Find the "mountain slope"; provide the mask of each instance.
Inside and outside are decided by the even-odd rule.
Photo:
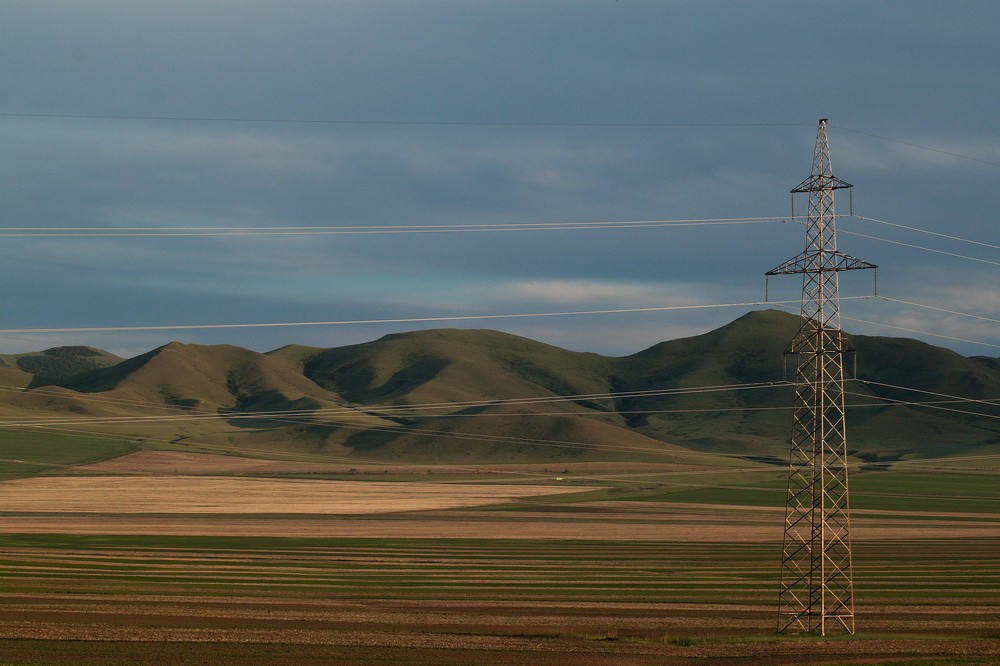
[[[50,348],[44,351],[13,355],[0,355],[0,369],[16,369],[32,375],[31,386],[40,386],[61,381],[88,371],[112,366],[121,363],[123,359],[109,352],[85,346],[66,346]]]
[[[318,384],[335,391],[352,401],[369,404],[399,404],[405,402],[475,401],[502,398],[581,394],[606,391],[605,370],[608,360],[596,354],[572,352],[517,336],[488,330],[431,330],[411,333],[389,335],[373,342],[321,351],[304,362],[304,374]]]
[[[759,311],[703,335],[665,342],[619,359],[569,351],[517,336],[486,330],[432,330],[390,335],[368,343],[328,349],[290,345],[264,355],[237,347],[170,344],[137,357],[53,380],[52,375],[71,372],[72,363],[31,375],[11,357],[2,358],[13,386],[29,387],[1,398],[6,414],[55,412],[87,415],[163,415],[170,418],[121,424],[118,431],[161,441],[267,453],[269,447],[359,458],[420,460],[505,461],[675,458],[686,450],[742,456],[785,456],[791,424],[792,388],[785,382],[784,351],[799,326],[798,317],[777,311]],[[987,357],[968,357],[912,340],[855,335],[857,378],[847,384],[849,444],[859,458],[879,461],[960,453],[1000,445],[998,420],[975,414],[997,408],[976,403],[911,404],[957,396],[987,399],[1000,397],[1000,361]],[[65,356],[93,364],[115,361],[94,349]],[[847,375],[854,376],[853,354],[847,361]],[[793,380],[792,359],[786,373]]]
[[[263,411],[285,409],[311,409],[338,403],[336,395],[319,389],[292,366],[269,356],[237,347],[224,345],[212,346],[189,345],[173,342],[142,355],[110,367],[83,373],[64,381],[60,385],[82,393],[114,393],[125,398],[188,408]]]

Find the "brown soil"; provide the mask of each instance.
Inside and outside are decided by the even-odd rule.
[[[494,603],[427,601],[418,602],[284,601],[232,598],[208,599],[177,596],[154,599],[125,595],[90,598],[49,595],[8,598],[0,607],[0,658],[19,638],[46,641],[28,646],[35,651],[74,641],[89,643],[91,657],[73,663],[106,663],[116,655],[109,644],[122,643],[120,649],[133,660],[144,652],[139,643],[157,643],[156,655],[172,654],[182,644],[203,644],[201,659],[213,661],[213,652],[229,653],[237,645],[249,648],[241,651],[243,663],[301,663],[304,654],[313,654],[308,663],[384,663],[380,657],[394,653],[393,663],[536,664],[680,664],[684,663],[773,664],[874,663],[887,660],[937,657],[955,659],[975,655],[987,663],[1000,656],[1000,642],[985,638],[929,637],[790,640],[747,639],[748,632],[766,636],[770,630],[767,608],[732,605],[724,607],[692,604]],[[267,645],[282,645],[286,658],[269,653]],[[368,655],[361,661],[350,661],[351,654]],[[323,651],[309,651],[303,646],[323,646]],[[368,653],[353,653],[350,648],[367,648]],[[164,663],[142,659],[126,663]],[[1000,624],[996,619],[990,625],[994,631]]]
[[[98,476],[94,477],[45,477],[18,479],[0,483],[0,504],[6,512],[154,514],[379,514],[485,505],[532,496],[562,494],[597,489],[589,487],[442,483],[255,479],[202,476],[179,476],[131,477]]]

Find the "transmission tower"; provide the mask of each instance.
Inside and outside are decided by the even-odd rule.
[[[778,632],[791,631],[813,632],[822,635],[838,628],[854,634],[854,614],[844,394],[844,356],[853,349],[841,330],[838,272],[877,267],[838,251],[836,239],[835,191],[853,186],[833,176],[826,129],[827,119],[820,119],[810,176],[790,192],[808,194],[808,213],[806,223],[806,250],[765,275],[802,274],[801,326],[785,353],[796,357],[795,404],[790,448],[778,615]]]

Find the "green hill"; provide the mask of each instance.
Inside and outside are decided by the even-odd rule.
[[[618,358],[569,351],[514,335],[485,330],[431,330],[390,335],[368,343],[328,349],[291,345],[263,354],[227,345],[207,346],[172,343],[126,361],[82,346],[0,359],[9,386],[25,387],[0,397],[0,410],[11,416],[67,413],[80,415],[77,427],[88,428],[90,417],[118,415],[113,432],[150,445],[187,446],[263,455],[294,451],[356,459],[434,461],[693,460],[706,455],[783,458],[787,450],[793,393],[785,379],[783,353],[798,327],[798,317],[777,311],[758,311],[706,334],[662,343],[632,355]],[[848,383],[850,447],[858,459],[876,461],[961,454],[1000,446],[995,406],[950,402],[950,395],[990,400],[1000,396],[1000,359],[964,356],[916,341],[855,335],[857,378]],[[854,354],[848,360],[848,375],[855,373]],[[992,409],[993,419],[978,415]]]
[[[373,342],[321,351],[304,362],[304,374],[321,386],[334,390],[353,402],[369,404],[397,404],[409,402],[476,401],[517,397],[535,397],[607,392],[606,369],[610,360],[595,354],[572,352],[521,337],[489,330],[431,330],[390,335]]]
[[[260,353],[229,345],[209,346],[189,345],[174,342],[113,366],[89,371],[64,380],[58,384],[81,393],[96,394],[111,394],[154,404],[158,403],[191,409],[254,411],[316,409],[329,404],[339,404],[336,395],[320,389],[290,364]]]
[[[108,352],[85,346],[65,346],[51,348],[44,351],[13,355],[0,355],[0,369],[17,369],[32,376],[31,385],[38,386],[61,381],[91,370],[112,366],[123,362],[122,358]]]

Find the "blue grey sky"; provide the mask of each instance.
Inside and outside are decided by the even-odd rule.
[[[1000,356],[1000,255],[996,213],[1000,205],[1000,132],[995,117],[1000,99],[1000,5],[994,2],[763,2],[631,0],[388,1],[207,0],[163,3],[10,0],[0,4],[0,227],[252,227],[495,224],[788,216],[789,190],[808,175],[817,119],[828,116],[835,174],[854,184],[854,210],[858,215],[985,243],[977,245],[863,220],[841,219],[840,230],[893,241],[841,234],[840,250],[879,264],[879,292],[895,301],[845,300],[845,330],[919,338],[969,354]],[[764,297],[764,272],[801,251],[805,236],[798,224],[765,224],[671,228],[412,234],[201,237],[5,237],[0,246],[4,298],[0,329],[60,328],[350,320],[589,310],[748,302]],[[706,332],[753,308],[440,323],[500,329],[577,350],[626,355],[666,339]],[[62,344],[88,344],[130,356],[171,340],[240,345],[264,351],[290,343],[335,347],[433,323],[288,328],[0,334],[0,352],[21,352]],[[843,296],[871,294],[871,275],[849,274],[841,282]],[[787,277],[771,283],[772,299],[797,300],[799,282]]]

